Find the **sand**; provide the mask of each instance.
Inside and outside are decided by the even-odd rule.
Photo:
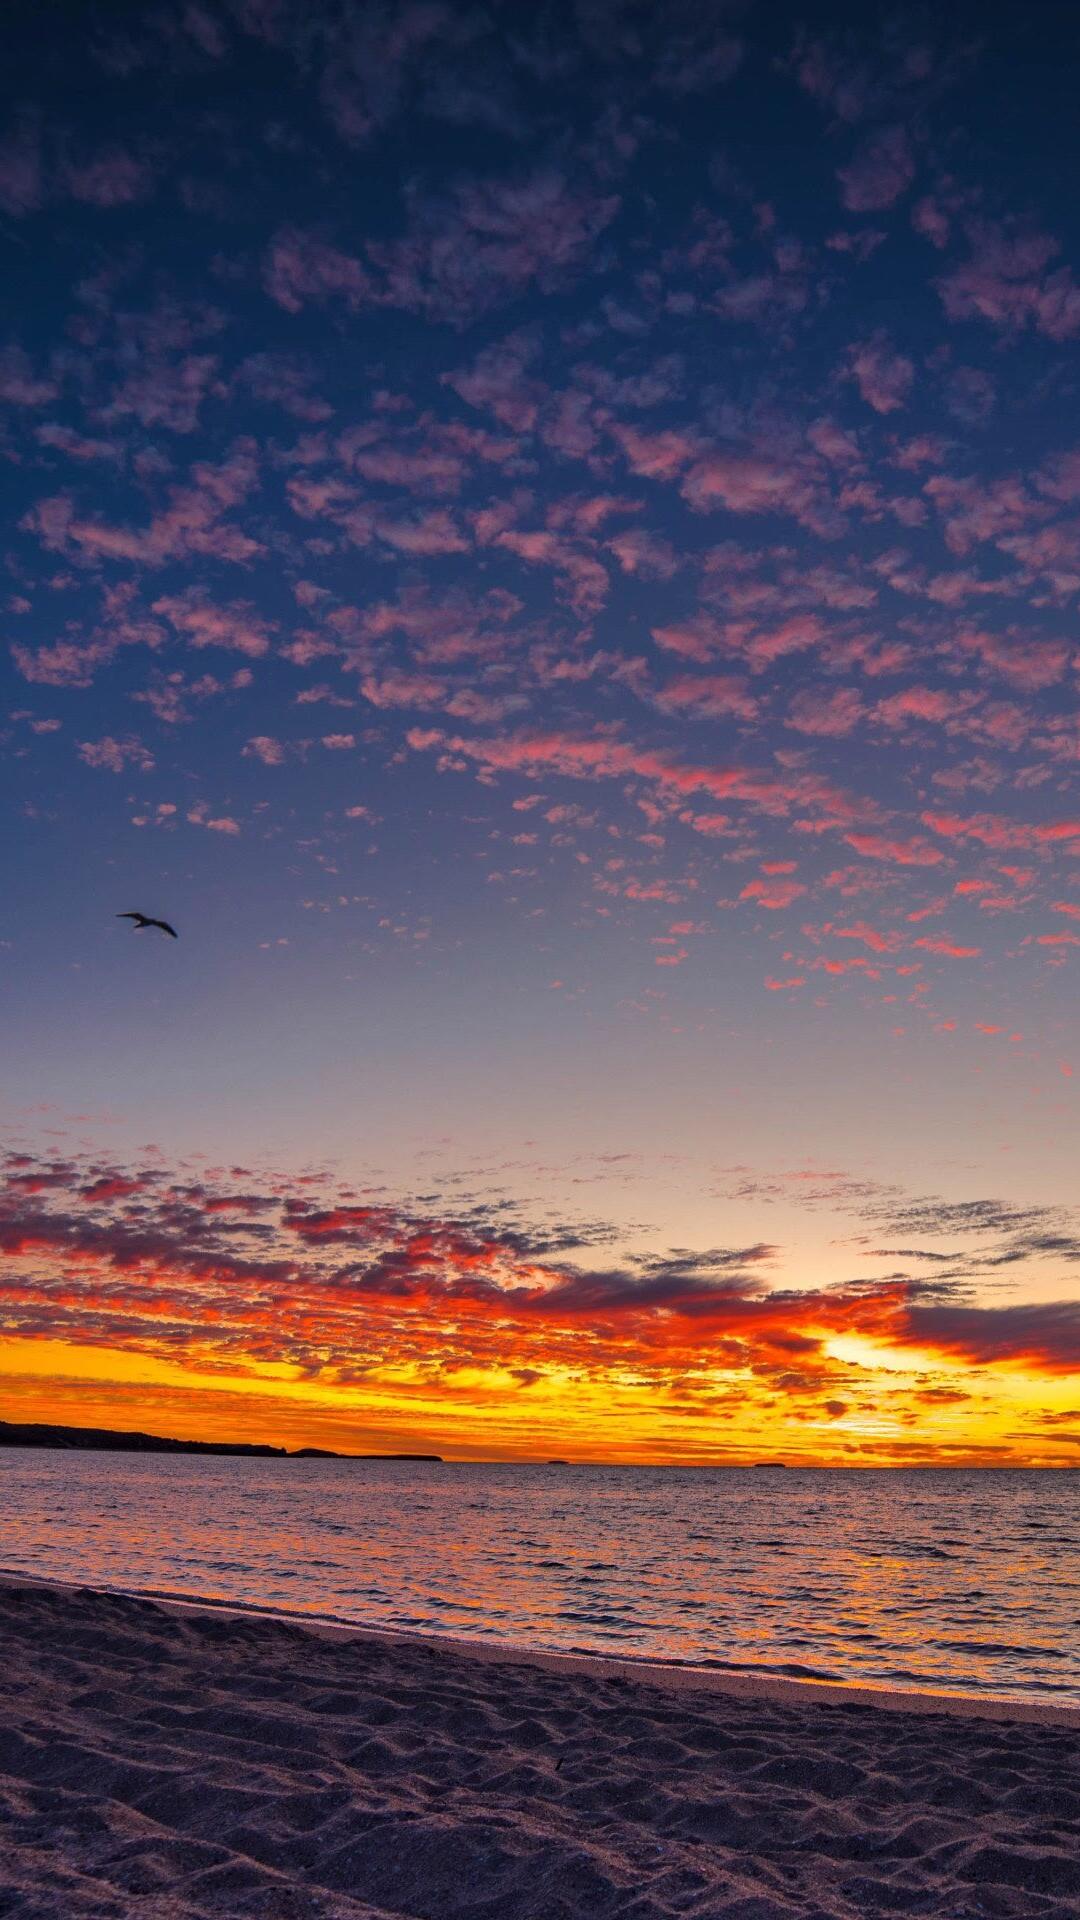
[[[387,1634],[321,1631],[281,1620],[170,1604],[0,1576],[0,1916],[22,1920],[221,1920],[594,1920],[834,1920],[923,1913],[944,1920],[1045,1916],[1074,1920],[1080,1905],[1080,1712],[722,1680],[693,1671],[510,1653]]]

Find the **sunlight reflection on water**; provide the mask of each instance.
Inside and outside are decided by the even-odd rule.
[[[0,1450],[0,1566],[50,1577],[257,1604],[383,1627],[492,1638],[544,1648],[629,1654],[786,1675],[1080,1701],[1080,1478],[1071,1472],[706,1470],[264,1460]]]

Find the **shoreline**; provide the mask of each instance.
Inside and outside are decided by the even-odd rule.
[[[901,1697],[584,1656],[535,1654],[127,1595],[27,1576],[0,1576],[0,1913],[15,1920],[407,1920],[892,1920],[904,1912],[951,1920],[1075,1920],[1080,1889],[1080,1729],[1038,1709],[938,1696]]]
[[[0,1583],[147,1601],[168,1613],[286,1624],[323,1640],[378,1642],[424,1650],[443,1647],[457,1657],[497,1666],[532,1666],[547,1672],[598,1678],[626,1678],[676,1693],[715,1693],[773,1704],[857,1707],[918,1716],[945,1714],[958,1718],[1080,1729],[1080,1705],[1005,1696],[800,1678],[629,1654],[548,1650],[519,1642],[479,1640],[465,1636],[376,1626],[207,1596],[130,1587],[103,1587],[0,1568]]]

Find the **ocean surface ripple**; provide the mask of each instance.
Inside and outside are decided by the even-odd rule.
[[[202,1597],[381,1628],[451,1634],[550,1650],[616,1654],[788,1677],[1080,1702],[1080,1475],[1067,1471],[689,1469],[257,1459],[0,1450],[0,1567],[47,1577],[127,1590]]]

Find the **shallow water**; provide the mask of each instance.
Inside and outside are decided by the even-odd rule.
[[[787,1676],[1080,1702],[1080,1473],[1065,1471],[837,1471],[565,1467],[274,1460],[0,1450],[0,1567],[96,1585],[211,1597],[389,1628],[451,1633],[554,1650],[617,1653]]]

